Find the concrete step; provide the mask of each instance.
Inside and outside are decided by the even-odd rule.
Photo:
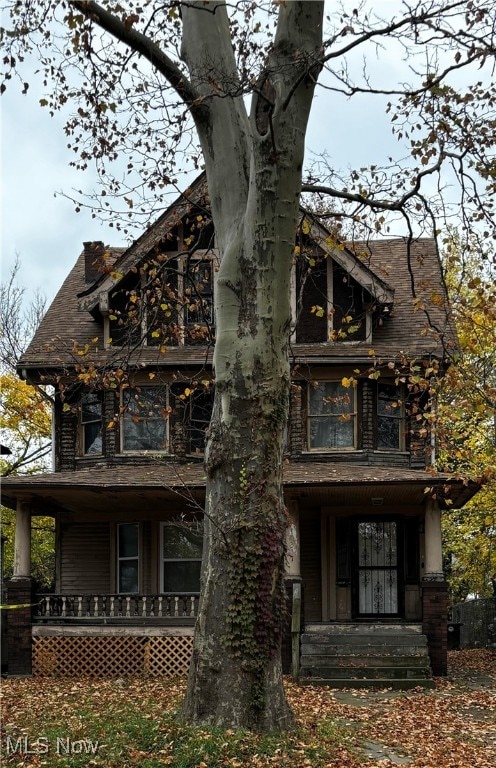
[[[381,632],[361,634],[345,634],[341,635],[316,632],[309,632],[305,631],[301,636],[301,643],[324,644],[346,646],[359,646],[363,647],[384,645],[391,646],[414,646],[425,647],[427,643],[426,635],[390,633]]]
[[[379,656],[403,656],[407,655],[418,656],[425,655],[428,649],[424,646],[399,646],[392,644],[370,645],[349,645],[351,646],[332,644],[315,644],[306,642],[301,644],[301,653],[309,655],[358,656],[364,655]]]
[[[399,668],[393,667],[386,668],[382,667],[376,668],[368,666],[364,667],[358,666],[341,667],[333,665],[317,667],[312,667],[308,666],[303,663],[300,669],[300,677],[311,679],[317,678],[354,680],[361,679],[367,679],[371,680],[380,679],[398,680],[421,679],[430,679],[431,673],[429,667],[420,668],[416,667],[403,667]]]
[[[337,634],[341,636],[347,634],[372,634],[377,632],[389,634],[390,633],[422,635],[422,624],[384,623],[380,623],[316,623],[306,624],[304,628],[304,632],[314,632],[326,634]]]
[[[303,652],[301,655],[301,666],[313,667],[315,668],[324,667],[341,667],[345,668],[358,667],[389,668],[393,667],[398,668],[406,668],[411,667],[423,669],[424,668],[429,668],[429,659],[427,654],[417,655],[396,656],[380,655],[375,656],[355,655],[349,655],[343,656],[331,654],[327,655],[309,655]]]
[[[433,684],[426,637],[421,631],[421,625],[379,624],[349,624],[331,625],[313,624],[306,626],[301,638],[300,671],[300,681],[304,684],[314,683],[336,687],[384,687],[411,688],[419,685],[427,687]]]
[[[351,688],[356,689],[364,688],[406,690],[419,687],[427,689],[434,688],[435,684],[432,679],[422,678],[400,679],[381,678],[371,679],[348,679],[326,678],[305,678],[301,677],[299,681],[300,685],[317,685],[328,686],[335,689]]]

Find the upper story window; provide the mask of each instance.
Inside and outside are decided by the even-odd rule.
[[[331,341],[364,341],[371,338],[371,317],[369,309],[370,297],[366,290],[344,269],[331,258],[316,254],[311,258],[302,254],[297,268],[296,281],[296,311],[298,317],[296,327],[296,343],[315,343]]]
[[[209,343],[213,329],[214,264],[216,256],[214,251],[195,251],[194,256],[186,256],[176,253],[165,253],[150,259],[124,277],[110,295],[108,315],[108,336],[113,346],[136,346],[140,345],[162,348],[173,345]]]
[[[404,449],[404,405],[402,401],[400,387],[393,384],[378,383],[377,390],[377,412],[376,416],[377,434],[377,448],[387,450],[400,450]]]
[[[168,429],[169,397],[168,386],[140,386],[138,387],[124,389],[121,394],[121,451],[126,452],[141,452],[145,451],[164,452],[168,451]]]
[[[207,343],[209,331],[213,328],[214,319],[213,312],[213,292],[214,288],[213,273],[213,262],[208,259],[199,259],[188,262],[184,267],[183,280],[184,310],[185,341],[191,343]]]
[[[307,416],[308,438],[308,446],[310,450],[334,450],[351,449],[356,446],[356,420],[357,415],[356,402],[356,391],[353,387],[345,388],[340,382],[332,381],[308,384],[308,412]]]
[[[125,524],[118,524],[117,529],[117,592],[122,593],[139,593],[139,523],[127,523]]]
[[[80,446],[82,455],[101,454],[103,449],[102,444],[102,403],[100,393],[92,392],[83,394],[81,402],[80,421]]]
[[[209,426],[212,412],[214,395],[213,391],[196,391],[191,394],[189,402],[189,452],[193,454],[200,454],[204,453],[205,446],[206,432]]]
[[[161,541],[161,561],[162,565],[161,582],[161,591],[165,593],[200,593],[200,580],[203,539],[202,527],[197,523],[190,525],[185,524],[163,523]]]

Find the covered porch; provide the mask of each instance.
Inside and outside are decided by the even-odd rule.
[[[16,507],[16,530],[14,576],[8,587],[9,602],[19,605],[9,629],[9,674],[26,674],[63,666],[69,671],[70,665],[53,661],[53,648],[71,645],[72,659],[88,652],[72,651],[73,647],[91,644],[99,647],[131,642],[148,644],[147,659],[152,647],[164,652],[164,643],[150,642],[150,637],[187,638],[181,645],[189,648],[198,608],[199,592],[185,589],[169,592],[161,590],[159,545],[162,520],[178,515],[198,515],[204,497],[205,479],[201,464],[177,465],[155,464],[146,466],[106,468],[9,479],[4,488],[5,502]],[[460,507],[476,490],[459,481],[412,470],[303,461],[285,466],[285,494],[288,511],[286,578],[290,597],[295,584],[301,585],[303,597],[300,630],[312,624],[418,623],[427,638],[431,665],[435,674],[446,674],[446,586],[442,575],[441,513],[445,497]],[[55,595],[32,595],[30,573],[30,519],[37,514],[54,516],[57,530],[57,583]],[[139,521],[143,551],[139,591],[127,594],[116,589],[116,552],[112,534],[116,521]],[[286,668],[289,672],[292,634],[289,616],[286,641]],[[52,662],[40,664],[37,658],[47,658],[47,640],[51,646]],[[371,561],[360,563],[360,557],[368,548]],[[77,568],[67,565],[75,555],[79,559]],[[382,600],[373,598],[382,590]],[[98,588],[85,589],[88,583]],[[370,548],[375,543],[376,555]]]

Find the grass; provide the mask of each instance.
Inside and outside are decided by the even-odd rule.
[[[324,687],[296,686],[288,680],[286,686],[288,698],[297,720],[297,729],[291,733],[263,735],[241,730],[193,727],[182,722],[177,716],[184,691],[184,681],[134,679],[122,680],[83,680],[40,678],[4,681],[2,688],[3,729],[1,738],[2,766],[24,768],[98,768],[164,768],[356,768],[384,766],[383,758],[366,757],[363,743],[372,742],[397,754],[409,756],[411,768],[434,766],[438,768],[493,768],[496,763],[496,702],[493,691],[496,686],[496,655],[494,651],[453,652],[450,679],[437,681],[435,690],[391,691],[374,692],[358,691],[334,692]],[[476,687],[474,681],[482,676],[484,683]]]
[[[53,680],[38,678],[30,680],[7,681],[3,686],[3,702],[2,765],[77,768],[91,766],[123,768],[138,765],[148,768],[171,766],[175,768],[244,768],[248,766],[323,766],[334,749],[342,741],[343,729],[329,721],[314,730],[312,739],[303,726],[288,734],[258,735],[242,730],[231,731],[219,728],[199,728],[182,723],[177,714],[183,690],[183,681],[167,681],[131,680],[114,682],[107,680]]]

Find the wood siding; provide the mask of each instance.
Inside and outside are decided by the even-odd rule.
[[[92,523],[71,523],[61,524],[60,540],[61,546],[61,557],[60,562],[62,591],[67,594],[106,593],[111,590],[110,576],[111,560],[110,535],[110,527],[109,523],[90,522]]]

